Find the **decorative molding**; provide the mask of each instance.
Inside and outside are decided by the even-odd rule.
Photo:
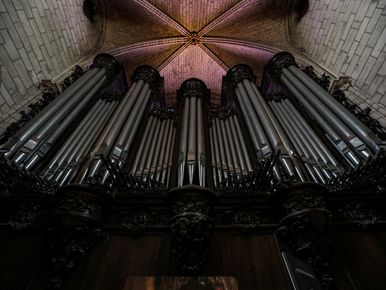
[[[368,208],[363,202],[353,201],[349,202],[345,202],[342,208],[338,210],[344,217],[353,222],[360,227],[366,229],[374,225],[381,220],[381,216],[376,210]]]
[[[98,227],[84,224],[62,228],[54,227],[49,230],[49,249],[51,258],[50,268],[48,272],[46,284],[46,289],[61,289],[63,286],[65,281],[70,273],[77,265],[92,249],[101,239],[105,237],[105,233]]]
[[[32,197],[33,195],[42,196],[51,196],[55,194],[58,189],[58,185],[50,181],[41,178],[33,173],[29,172],[26,170],[18,167],[13,163],[12,163],[0,153],[0,189],[3,191],[7,191],[13,193],[23,193],[21,194],[29,193]]]
[[[16,205],[16,208],[11,209],[11,213],[9,218],[8,223],[11,228],[15,230],[20,230],[29,228],[33,225],[39,222],[44,222],[46,213],[44,211],[41,206],[38,202],[27,202],[29,203],[24,203]]]
[[[182,98],[193,97],[197,97],[206,100],[209,94],[209,91],[206,86],[204,82],[199,79],[195,78],[191,78],[183,82],[180,88],[177,93],[177,96],[180,101]]]
[[[270,220],[268,216],[264,213],[256,209],[252,208],[248,204],[244,205],[240,205],[224,213],[222,219],[222,225],[227,226],[234,226],[242,232],[247,233],[254,231],[262,224],[274,223],[274,221]]]
[[[235,194],[256,195],[262,192],[271,192],[273,189],[272,184],[278,184],[276,181],[274,182],[273,168],[277,162],[279,154],[277,153],[273,154],[267,158],[261,160],[256,164],[254,172],[253,172],[248,175],[238,177],[234,175],[231,175],[226,179],[221,182],[216,189],[220,196],[225,195]]]
[[[267,72],[275,79],[280,79],[282,69],[288,67],[292,65],[297,66],[297,64],[295,60],[295,58],[292,54],[288,52],[283,51],[274,55],[272,59],[269,62],[266,67],[267,68]]]
[[[331,82],[330,77],[328,76],[324,73],[320,76],[319,76],[316,74],[312,65],[310,65],[301,69],[305,74],[309,76],[312,80],[318,84],[325,90],[328,92]]]
[[[345,93],[341,88],[336,88],[331,95],[338,101],[357,118],[365,125],[370,129],[381,139],[386,141],[386,129],[377,120],[373,119],[370,115],[372,109],[369,106],[363,109],[353,102],[347,98]]]
[[[347,171],[340,176],[330,181],[327,185],[328,191],[332,194],[348,193],[353,194],[379,194],[383,193],[386,189],[386,170],[385,166],[386,162],[386,151],[382,148],[378,153],[375,158],[369,160],[353,170]]]
[[[173,237],[172,254],[182,273],[193,274],[198,273],[205,265],[210,254],[210,240],[213,229],[213,222],[210,216],[212,202],[215,197],[212,192],[207,189],[196,186],[184,186],[168,192],[168,198],[173,216],[168,222],[169,228]]]
[[[233,87],[233,88],[240,82],[244,79],[250,80],[251,82],[255,82],[256,78],[253,73],[253,70],[248,65],[242,64],[238,64],[233,67],[228,71],[226,76],[228,80],[229,80]]]
[[[142,80],[147,83],[148,83],[151,88],[153,92],[157,91],[158,85],[159,87],[159,82],[162,80],[160,75],[158,71],[152,67],[148,65],[141,65],[135,69],[135,71],[132,77],[131,78],[132,82],[136,82],[137,81]]]
[[[101,68],[105,69],[106,72],[107,82],[111,82],[116,76],[119,71],[123,69],[120,63],[111,55],[107,53],[102,53],[97,55],[94,59],[92,64],[90,68],[98,67]]]
[[[301,183],[299,184],[295,184],[289,187],[285,190],[279,193],[282,195],[282,201],[281,206],[285,211],[287,215],[295,214],[304,210],[317,209],[326,210],[326,201],[327,189],[323,186],[318,184],[312,183]]]
[[[149,227],[158,225],[161,226],[165,226],[167,223],[166,218],[158,212],[156,212],[147,208],[141,209],[140,207],[139,209],[127,211],[122,211],[118,217],[119,225],[123,228],[125,233],[127,233],[132,237],[137,238],[141,236],[143,232],[149,228]]]

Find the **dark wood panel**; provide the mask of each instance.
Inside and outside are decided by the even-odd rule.
[[[77,267],[76,272],[70,279],[66,285],[65,289],[71,290],[76,289],[80,289],[84,290],[89,289],[124,289],[124,285],[127,277],[134,276],[165,276],[169,275],[170,269],[170,247],[169,236],[165,234],[149,234],[136,239],[127,236],[113,235],[109,236],[105,241],[100,243],[83,263]]]
[[[353,232],[351,233],[342,233],[338,235],[338,242],[336,250],[336,278],[338,289],[346,290],[357,289],[375,290],[386,289],[386,233],[365,233]]]
[[[215,276],[234,276],[238,281],[239,289],[291,289],[290,282],[284,267],[276,241],[273,235],[243,235],[239,233],[216,233],[213,238],[212,255],[208,266],[206,275]]]
[[[44,238],[41,234],[21,233],[8,233],[0,233],[0,289],[12,290],[29,289],[41,289],[39,271],[42,269],[45,262],[45,255],[47,248]]]
[[[168,235],[146,235],[138,239],[133,239],[126,236],[113,235],[97,246],[88,258],[76,270],[66,285],[65,289],[107,289],[124,289],[125,282],[128,277],[143,276],[176,276],[180,274],[173,265],[170,255],[170,239]],[[272,235],[241,235],[237,233],[218,233],[213,236],[212,255],[206,269],[201,276],[234,276],[238,281],[240,289],[291,289],[275,239]]]

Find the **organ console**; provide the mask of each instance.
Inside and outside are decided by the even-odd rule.
[[[275,195],[281,187],[302,184],[306,189],[313,188],[321,195],[339,188],[340,193],[350,191],[359,175],[362,183],[383,189],[385,178],[379,171],[384,158],[384,142],[300,69],[292,55],[284,52],[275,55],[265,67],[261,87],[257,86],[253,72],[248,65],[235,65],[223,79],[222,106],[211,104],[210,91],[202,80],[192,78],[185,81],[177,92],[175,107],[166,107],[162,92],[163,80],[155,68],[143,65],[136,69],[128,87],[123,69],[113,57],[107,54],[98,55],[89,69],[32,119],[1,145],[3,171],[1,184],[11,192],[15,190],[7,179],[12,172],[21,172],[19,183],[28,182],[23,176],[32,176],[28,181],[45,185],[61,192],[68,190],[90,195],[109,195],[116,198],[128,196],[133,192],[142,199],[150,193],[171,203],[173,208],[169,224],[175,239],[176,251],[184,270],[197,270],[204,264],[197,262],[203,246],[208,240],[217,222],[211,217],[213,208],[222,203],[222,198],[233,195],[234,200],[246,193],[266,200]],[[193,258],[184,256],[182,243],[188,243],[197,256]],[[191,244],[196,234],[205,237]],[[86,186],[79,190],[73,188],[80,185]],[[369,166],[377,166],[372,173]],[[92,215],[89,210],[81,215]],[[48,193],[40,188],[42,196]],[[106,204],[97,204],[102,208]]]

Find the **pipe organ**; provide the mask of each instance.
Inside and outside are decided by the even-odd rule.
[[[381,140],[303,72],[298,67],[292,55],[279,52],[266,67],[261,89],[257,87],[252,70],[247,65],[235,65],[223,79],[223,106],[218,108],[210,107],[210,92],[202,81],[193,78],[183,83],[177,94],[177,108],[166,108],[159,91],[161,79],[157,71],[147,65],[136,69],[129,89],[121,87],[120,97],[104,98],[102,93],[113,86],[120,65],[108,55],[99,55],[92,66],[75,82],[2,146],[5,157],[19,166],[61,186],[72,183],[87,183],[91,180],[96,180],[101,184],[108,184],[113,177],[106,163],[110,163],[119,171],[144,182],[151,181],[168,188],[194,184],[203,187],[227,186],[230,180],[240,180],[255,173],[257,163],[275,155],[278,161],[271,168],[274,179],[269,182],[290,180],[327,184],[342,174],[349,168],[355,168],[375,156],[383,144]],[[307,115],[322,129],[317,133],[303,115]]]
[[[220,219],[211,218],[217,205],[220,209],[247,195],[253,206],[269,208],[272,196],[291,200],[281,208],[287,215],[274,223],[284,225],[300,213],[292,208],[292,195],[305,194],[298,187],[303,186],[308,194],[318,196],[318,203],[330,191],[351,192],[356,178],[366,173],[362,183],[383,188],[385,175],[370,171],[369,166],[377,166],[379,173],[384,158],[384,142],[300,69],[291,54],[284,52],[276,54],[265,67],[261,87],[257,86],[252,69],[246,65],[236,65],[223,77],[222,106],[211,103],[210,91],[202,80],[193,78],[185,81],[177,92],[175,107],[166,107],[163,92],[163,79],[155,68],[144,65],[136,69],[128,86],[122,66],[111,55],[103,54],[96,56],[90,68],[1,146],[1,163],[5,169],[0,184],[7,184],[6,174],[16,173],[12,178],[26,177],[19,183],[34,181],[52,189],[48,193],[57,192],[55,207],[58,212],[80,217],[78,223],[101,221],[104,208],[114,199],[139,198],[155,207],[170,206],[166,223],[156,229],[168,229],[173,236],[173,253],[184,271],[195,272],[202,268],[209,254],[208,246],[213,231]],[[141,213],[134,221],[150,227],[149,219]],[[242,223],[242,216],[235,216],[231,223]],[[295,209],[302,211],[309,208],[303,204]],[[255,220],[247,213],[248,221]],[[19,182],[12,181],[12,187]]]

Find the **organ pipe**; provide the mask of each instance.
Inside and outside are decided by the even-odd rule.
[[[238,65],[231,69],[224,78],[223,108],[209,105],[209,91],[203,82],[197,79],[189,79],[183,83],[177,93],[177,108],[166,108],[164,100],[160,99],[162,79],[157,71],[145,65],[136,69],[129,88],[121,87],[115,95],[109,97],[118,81],[122,82],[121,68],[112,57],[105,55],[97,56],[92,67],[62,93],[6,143],[1,145],[2,153],[19,167],[32,171],[60,186],[73,183],[85,183],[96,182],[103,186],[113,186],[117,178],[128,178],[121,184],[133,184],[138,187],[151,186],[166,188],[193,185],[204,187],[212,186],[216,189],[230,187],[241,188],[246,184],[254,184],[258,171],[271,170],[276,181],[269,179],[270,183],[292,180],[299,182],[313,182],[328,185],[335,178],[340,176],[348,166],[355,167],[372,158],[380,151],[383,142],[300,70],[289,54],[279,54],[266,66],[261,90],[257,85],[251,69],[245,65]],[[315,124],[311,126],[308,121],[308,115]],[[313,129],[320,126],[322,133]]]
[[[282,52],[274,56],[274,57],[267,66],[272,78],[279,81],[305,109],[306,111],[324,131],[330,141],[352,167],[356,167],[379,152],[382,142],[375,134],[354,116],[341,104],[331,96],[321,87],[303,72],[298,67],[292,55],[286,52]],[[326,154],[326,150],[323,146],[318,152],[322,158],[328,158],[331,163],[335,163],[335,169],[330,173],[335,176],[342,170],[336,166],[336,160],[331,160],[331,154]],[[293,106],[288,104],[285,108],[288,112],[293,112]],[[329,174],[327,169],[323,171],[325,175]],[[303,127],[303,129],[309,132],[309,128]],[[315,135],[311,138],[315,143]],[[302,124],[298,125],[302,130]],[[298,114],[293,113],[293,117]]]
[[[196,184],[200,186],[205,186],[207,178],[206,161],[206,153],[204,140],[203,107],[204,102],[203,101],[207,94],[207,89],[204,83],[197,79],[189,79],[182,84],[180,89],[178,92],[178,97],[180,104],[180,120],[182,120],[181,129],[179,154],[177,168],[177,186],[180,187],[186,184]]]
[[[66,157],[73,148],[78,145],[83,133],[87,133],[90,127],[96,119],[97,115],[105,112],[109,106],[100,99],[102,92],[112,91],[115,85],[115,90],[123,91],[125,82],[119,77],[122,73],[122,69],[118,62],[111,56],[107,54],[101,54],[96,56],[90,69],[88,70],[60,94],[28,123],[21,129],[3,146],[2,150],[5,151],[5,156],[19,166],[31,171],[41,171],[39,175],[51,177],[54,172],[59,166],[58,161],[63,162],[67,162]],[[66,136],[63,146],[58,143]],[[48,156],[54,156],[52,161],[47,160]],[[76,126],[72,134],[69,133],[73,126]],[[50,164],[43,171],[45,164]],[[54,149],[58,151],[55,154]]]

